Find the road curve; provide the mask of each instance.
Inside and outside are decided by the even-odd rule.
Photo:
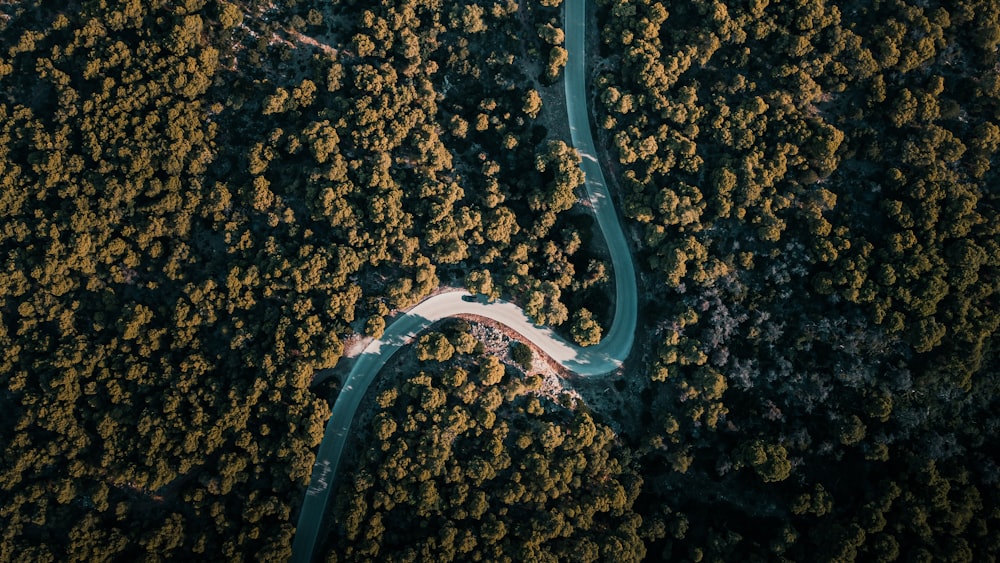
[[[586,30],[586,0],[565,0],[564,5],[564,31],[568,57],[564,81],[568,117],[573,145],[581,155],[581,167],[586,177],[586,189],[600,228],[607,243],[612,260],[616,291],[616,310],[611,329],[598,345],[589,348],[583,353],[608,356],[623,361],[631,351],[637,320],[637,286],[635,272],[630,251],[597,157],[597,152],[590,127],[587,100],[585,60]]]
[[[518,306],[502,300],[486,303],[476,300],[465,291],[446,292],[426,299],[396,319],[379,339],[372,341],[356,360],[335,403],[323,437],[300,513],[292,548],[292,561],[306,563],[312,560],[324,514],[351,423],[361,400],[380,369],[397,351],[439,320],[461,314],[470,314],[488,318],[511,328],[569,370],[584,376],[602,375],[615,371],[631,351],[637,319],[637,299],[636,280],[630,252],[597,158],[588,116],[585,65],[586,0],[565,0],[564,11],[565,40],[568,58],[564,81],[572,142],[582,157],[581,166],[586,176],[586,190],[600,228],[606,240],[612,260],[616,290],[616,310],[611,329],[596,347],[581,348],[565,341],[550,329],[534,325]]]

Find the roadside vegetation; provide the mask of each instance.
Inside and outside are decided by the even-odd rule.
[[[991,560],[1000,555],[1000,414],[997,346],[1000,231],[997,153],[1000,148],[1000,3],[994,0],[597,1],[591,102],[607,173],[632,235],[642,291],[636,353],[613,386],[639,423],[623,425],[576,395],[539,394],[528,345],[510,351],[523,370],[483,355],[467,331],[441,328],[421,336],[412,351],[419,368],[389,377],[373,400],[327,520],[330,560],[404,559],[722,560]],[[55,3],[33,0],[0,3],[0,422],[0,561],[180,559],[288,559],[297,513],[333,397],[311,383],[316,372],[338,365],[348,335],[380,335],[391,312],[415,304],[444,282],[516,301],[532,317],[585,345],[599,342],[612,313],[610,271],[595,223],[578,198],[583,179],[557,104],[566,54],[559,2],[163,0]]]
[[[640,561],[645,551],[639,530],[642,520],[632,507],[643,482],[627,450],[609,426],[599,423],[579,399],[565,392],[554,398],[542,390],[542,378],[505,365],[494,356],[479,355],[482,346],[470,335],[466,321],[459,321],[443,331],[429,333],[416,349],[417,371],[395,369],[381,379],[369,425],[352,434],[346,450],[361,452],[339,481],[339,493],[332,504],[326,560],[515,561],[563,560],[570,561]],[[423,349],[430,342],[444,342],[457,353],[431,356]]]

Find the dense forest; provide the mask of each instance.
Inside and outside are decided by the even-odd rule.
[[[646,484],[639,503],[651,556],[666,559],[751,560],[993,560],[1000,549],[997,392],[998,267],[1000,260],[996,156],[1000,141],[1000,79],[996,73],[1000,4],[987,1],[928,2],[882,1],[600,2],[602,68],[594,76],[594,105],[627,215],[644,237],[638,256],[649,270],[649,326],[656,334],[629,377],[645,377],[643,426],[633,439]]]
[[[386,379],[375,400],[376,408],[364,433],[379,447],[367,447],[334,510],[328,549],[330,560],[515,561],[640,561],[645,551],[639,532],[642,519],[632,508],[643,482],[627,451],[609,427],[594,420],[592,413],[575,396],[546,389],[541,375],[526,376],[518,369],[508,368],[495,356],[482,356],[482,344],[469,334],[469,323],[461,319],[444,330],[423,336],[414,355],[424,363],[419,371]],[[438,341],[446,344],[453,354],[431,355]]]
[[[0,195],[2,267],[0,271],[1,413],[2,560],[136,559],[147,553],[165,557],[282,559],[288,556],[295,519],[332,398],[309,388],[315,373],[337,365],[347,336],[380,334],[390,311],[413,304],[445,281],[486,293],[518,294],[537,321],[557,325],[569,320],[568,308],[606,293],[604,262],[588,250],[592,227],[585,212],[567,216],[582,178],[575,153],[538,121],[544,105],[537,88],[556,80],[559,56],[529,77],[508,64],[508,52],[470,51],[468,37],[482,37],[491,21],[515,22],[516,4],[485,12],[474,5],[444,10],[437,4],[400,4],[378,12],[322,3],[194,1],[84,2],[61,8],[39,1],[0,5]],[[541,61],[552,49],[539,35],[531,52]],[[595,321],[588,317],[578,335],[592,339]]]
[[[643,312],[634,355],[607,386],[621,408],[584,386],[554,393],[534,371],[530,347],[515,344],[499,361],[460,320],[426,334],[369,395],[328,521],[328,560],[993,560],[1000,554],[1000,416],[997,344],[1000,249],[997,154],[1000,149],[1000,4],[995,0],[773,0],[668,2],[601,0],[590,5],[591,106],[605,168],[635,245]],[[532,317],[584,345],[597,343],[610,318],[610,264],[577,189],[584,181],[565,121],[560,73],[567,60],[559,1],[90,0],[66,4],[26,0],[0,3],[0,199],[0,561],[288,559],[297,513],[337,387],[312,386],[315,375],[338,366],[348,340],[381,335],[390,316],[446,284],[513,299]]]

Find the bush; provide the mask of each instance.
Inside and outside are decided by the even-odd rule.
[[[510,351],[512,360],[525,370],[530,370],[533,362],[533,352],[529,346],[520,342],[514,342],[511,346]]]

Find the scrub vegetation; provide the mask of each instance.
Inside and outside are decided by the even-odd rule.
[[[411,349],[417,368],[386,377],[372,399],[327,519],[326,553],[329,560],[605,560],[986,561],[1000,556],[1000,417],[997,345],[1000,230],[997,153],[1000,148],[1000,4],[995,0],[598,1],[591,4],[591,105],[604,167],[633,242],[641,289],[637,348],[611,391],[634,411],[629,425],[575,394],[542,394],[536,375],[482,354],[468,330],[436,327]],[[534,319],[587,346],[608,332],[614,287],[595,222],[578,197],[583,178],[557,102],[567,57],[560,1],[181,0],[47,2],[0,2],[0,499],[0,561],[288,559],[297,515],[332,400],[313,376],[338,365],[348,336],[382,334],[390,313],[412,305],[444,283],[516,301]],[[531,348],[519,345],[513,355],[524,370],[531,366]]]
[[[317,371],[335,366],[350,333],[380,333],[390,311],[416,303],[446,279],[461,286],[468,271],[474,290],[518,295],[539,322],[560,324],[577,301],[605,291],[604,263],[588,253],[591,223],[566,214],[582,179],[573,150],[547,134],[536,118],[544,111],[534,80],[506,62],[516,20],[513,4],[487,12],[475,7],[407,4],[379,6],[189,0],[142,2],[11,2],[0,5],[0,313],[0,430],[3,519],[0,560],[139,559],[145,554],[182,558],[287,558],[297,511],[329,411],[327,400],[308,389]],[[497,52],[469,51],[466,36],[483,35],[492,26]]]
[[[627,215],[642,234],[638,266],[650,272],[646,366],[633,364],[631,377],[648,377],[643,430],[635,438],[646,484],[640,503],[652,556],[665,559],[724,560],[988,560],[998,553],[997,385],[998,267],[1000,263],[997,151],[1000,146],[1000,81],[996,72],[1000,4],[988,1],[926,2],[751,1],[635,2],[600,1],[602,67],[595,74],[595,105]]]
[[[468,332],[468,323],[459,320],[447,333],[433,332],[430,339],[447,341],[460,353],[444,358],[427,358],[418,348],[419,372],[384,378],[375,399],[376,407],[369,424],[349,442],[346,449],[365,452],[355,459],[351,478],[341,480],[340,494],[334,503],[327,541],[328,560],[515,561],[640,561],[646,552],[639,531],[642,519],[632,508],[643,482],[626,448],[607,425],[601,424],[580,400],[566,393],[553,398],[542,391],[542,378],[505,365],[494,357],[475,353],[482,348]]]

